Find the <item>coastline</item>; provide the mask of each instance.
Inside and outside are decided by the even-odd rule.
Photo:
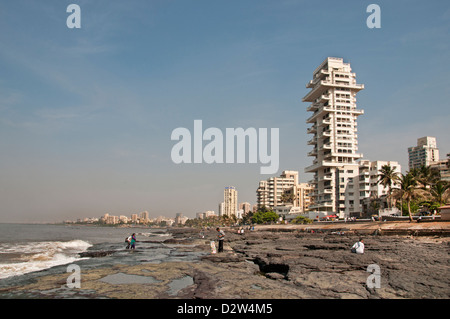
[[[38,277],[32,283],[8,287],[0,289],[0,296],[6,294],[27,298],[96,298],[121,299],[355,299],[448,299],[450,295],[450,268],[448,259],[449,237],[440,235],[422,236],[421,231],[432,231],[438,234],[449,230],[450,222],[411,223],[407,222],[373,222],[369,223],[347,223],[296,225],[266,225],[256,226],[254,231],[247,231],[243,234],[237,234],[233,228],[224,228],[226,236],[223,253],[211,254],[209,242],[217,237],[215,229],[204,231],[205,238],[199,238],[199,229],[187,228],[169,228],[172,238],[164,240],[166,245],[176,246],[178,254],[200,252],[198,260],[184,262],[174,261],[159,263],[118,264],[111,267],[100,267],[82,271],[81,289],[70,289],[65,286],[68,275],[66,272]],[[369,288],[366,282],[369,274],[367,266],[377,264],[381,270],[381,285],[379,289]],[[366,250],[363,255],[352,254],[349,249],[362,234],[365,240]],[[406,236],[391,234],[389,230],[403,231],[411,234]],[[312,229],[322,229],[311,233]]]

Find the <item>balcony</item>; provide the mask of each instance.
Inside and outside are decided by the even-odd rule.
[[[313,126],[307,129],[307,133],[309,134],[313,134],[317,132],[317,128],[314,124]]]
[[[314,149],[307,154],[309,156],[313,156],[313,157],[317,156],[317,149]]]

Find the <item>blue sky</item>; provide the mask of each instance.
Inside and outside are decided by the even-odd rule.
[[[407,171],[407,148],[416,144],[417,137],[436,136],[442,159],[450,151],[449,112],[450,4],[446,1],[302,1],[224,0],[98,1],[18,1],[0,2],[0,222],[56,221],[101,215],[107,212],[126,215],[146,210],[153,216],[183,214],[193,218],[196,212],[216,210],[225,186],[233,185],[239,190],[238,201],[255,203],[258,182],[269,177],[259,173],[260,164],[174,164],[169,155],[175,142],[170,139],[171,132],[178,127],[193,129],[194,120],[202,119],[204,128],[280,128],[280,170],[299,170],[301,182],[312,178],[302,170],[313,162],[309,152],[306,118],[308,103],[301,102],[314,69],[328,56],[341,57],[348,62],[365,88],[357,97],[358,108],[366,110],[358,119],[359,149],[365,159],[398,161]],[[371,2],[381,6],[381,29],[368,29],[366,8]],[[68,29],[66,8],[73,2],[81,7],[81,29]]]

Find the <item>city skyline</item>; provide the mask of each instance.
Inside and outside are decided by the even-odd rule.
[[[0,222],[48,222],[103,215],[108,212],[117,215],[148,211],[151,217],[183,215],[193,218],[197,212],[215,210],[223,198],[223,188],[233,184],[239,192],[239,202],[255,203],[258,182],[287,170],[299,171],[299,182],[309,182],[313,177],[303,171],[311,162],[307,119],[310,115],[302,98],[310,91],[305,86],[311,79],[315,68],[328,57],[338,57],[349,63],[365,88],[358,95],[357,107],[365,111],[358,119],[358,152],[371,161],[397,161],[405,172],[408,168],[408,148],[416,145],[417,139],[426,136],[435,136],[441,159],[450,152],[448,66],[450,19],[450,6],[442,1],[375,1],[381,7],[381,29],[369,29],[366,24],[368,2],[350,1],[343,5],[334,1],[258,1],[199,1],[192,5],[184,2],[110,1],[83,1],[15,2],[0,4],[0,131]],[[279,128],[279,171],[269,175],[260,174],[260,164],[175,164],[171,159],[171,132],[178,127],[193,129],[194,120],[202,120],[204,127],[229,128]],[[72,3],[80,5],[82,18],[80,30],[66,28],[67,6]]]

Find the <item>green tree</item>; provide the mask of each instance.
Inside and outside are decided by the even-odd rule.
[[[293,204],[296,199],[296,197],[294,193],[290,192],[283,192],[280,197],[280,199],[284,204],[289,203]]]
[[[417,188],[418,183],[417,178],[412,172],[407,172],[407,174],[401,174],[399,179],[400,189],[396,190],[396,195],[401,201],[405,200],[407,204],[407,208],[410,221],[411,222],[413,221],[411,209],[411,201],[418,198],[423,197],[424,192]]]
[[[279,215],[272,211],[268,211],[262,212],[264,211],[257,211],[252,217],[252,222],[258,224],[268,223],[277,221],[279,217]]]
[[[449,202],[450,196],[450,183],[446,181],[441,180],[434,184],[430,187],[428,196],[428,200],[424,203],[423,204],[428,207],[430,211],[435,211],[441,206],[445,205]]]
[[[383,185],[385,189],[387,186],[388,190],[388,208],[392,207],[391,199],[392,195],[392,186],[396,184],[399,179],[398,173],[396,171],[396,166],[392,167],[389,165],[383,165],[379,171],[379,175],[378,176],[379,178],[377,183]]]
[[[291,223],[296,224],[309,224],[313,222],[314,221],[310,219],[303,216],[298,216],[294,219],[293,219]]]
[[[431,168],[431,166],[426,166],[424,165],[418,169],[414,171],[416,175],[417,181],[421,184],[423,189],[428,189],[434,185],[438,182],[440,178],[439,173],[437,170]]]

